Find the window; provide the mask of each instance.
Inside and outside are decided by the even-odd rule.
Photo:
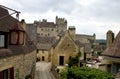
[[[13,67],[8,69],[7,69],[0,72],[0,79],[14,79],[14,68]]]
[[[7,48],[7,39],[8,33],[4,32],[0,32],[0,48]]]
[[[0,35],[0,47],[5,47],[5,35]]]
[[[19,44],[23,44],[24,42],[24,33],[23,32],[19,32]]]
[[[18,37],[18,33],[16,32],[11,32],[11,37],[10,41],[11,39],[10,43],[13,44],[17,44]]]
[[[23,45],[24,43],[24,32],[20,31],[11,31],[10,36],[10,41],[9,39],[10,43],[10,44],[15,45]]]
[[[50,30],[53,31],[53,29]]]
[[[49,32],[48,35],[49,36],[50,36]]]
[[[3,79],[8,79],[8,69],[6,70],[4,70],[3,73]]]
[[[42,61],[45,61],[45,59],[43,55],[42,57]]]

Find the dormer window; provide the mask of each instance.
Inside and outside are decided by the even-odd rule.
[[[11,31],[10,34],[10,44],[15,45],[23,45],[24,43],[24,32],[20,31]]]
[[[25,31],[21,28],[20,24],[17,23],[13,28],[12,26],[12,29],[10,31],[10,38],[9,43],[12,45],[23,45],[24,43],[24,35]]]

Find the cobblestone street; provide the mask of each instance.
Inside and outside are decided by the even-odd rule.
[[[43,62],[38,62],[37,61],[36,66],[35,79],[55,79],[51,72],[50,73],[51,63]]]

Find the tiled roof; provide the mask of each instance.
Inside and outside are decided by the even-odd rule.
[[[39,49],[46,49],[47,50],[51,48],[51,47],[55,42],[55,37],[38,37],[37,42],[38,40],[37,47]]]
[[[1,48],[0,51],[0,58],[3,58],[15,55],[24,54],[29,53],[35,50],[36,48],[34,44],[31,45],[29,42],[30,39],[29,38],[27,34],[26,33],[26,37],[24,38],[26,38],[25,43],[25,45],[9,45],[9,43],[7,48]],[[0,31],[5,32],[9,32],[10,29],[16,30],[20,30],[23,31],[23,29],[21,25],[20,26],[20,22],[11,16],[9,14],[8,11],[0,7],[0,18],[4,16],[8,15],[10,16],[8,16],[4,18],[0,19]]]
[[[13,17],[9,15],[8,11],[0,7],[0,31],[9,32],[10,27],[13,26],[14,26],[15,23],[19,21],[13,18]],[[6,17],[5,18],[5,16],[6,16]]]
[[[78,34],[76,34],[76,40],[79,40],[83,38],[88,39],[90,43],[94,43],[95,41],[94,36],[92,35]]]
[[[113,57],[118,57],[119,59],[120,55],[120,32],[119,32],[114,41],[112,45],[110,46],[104,51],[102,55]]]
[[[14,30],[21,31],[25,31],[22,27],[20,23],[19,22],[15,22],[13,26],[10,27],[10,30]]]
[[[39,22],[38,26],[39,24],[39,27],[43,28],[41,27],[48,28],[55,28],[57,26],[52,22]]]

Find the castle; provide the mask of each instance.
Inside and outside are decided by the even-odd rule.
[[[67,20],[63,19],[65,18],[60,18],[57,16],[56,15],[55,22],[56,23],[52,22],[47,22],[46,18],[41,21],[34,21],[34,23],[28,24],[27,25],[26,29],[28,34],[29,34],[30,37],[31,35],[31,42],[34,42],[36,44],[37,48],[37,56],[38,60],[43,61],[49,62],[53,62],[55,63],[53,64],[59,65],[58,62],[55,62],[54,61],[53,56],[59,56],[58,54],[62,53],[61,54],[60,56],[61,56],[66,59],[62,59],[63,60],[61,61],[59,60],[62,60],[58,58],[57,57],[57,61],[58,61],[62,63],[62,65],[65,65],[67,63],[69,56],[74,55],[79,52],[79,51],[83,53],[84,52],[86,52],[87,56],[86,59],[90,59],[92,55],[91,56],[91,52],[93,52],[93,47],[92,49],[94,42],[95,44],[96,39],[96,35],[95,34],[91,35],[77,34],[76,33],[76,28],[74,26],[70,26],[69,28],[67,25]],[[63,53],[62,49],[64,47],[66,47],[66,52],[64,51]],[[68,52],[72,54],[67,55],[68,51],[70,51]],[[72,50],[73,49],[70,47],[76,48]],[[59,47],[60,46],[62,46],[62,48]],[[67,30],[67,26],[68,28]],[[58,53],[59,51],[60,53]],[[67,46],[64,46],[65,45]],[[58,52],[55,52],[56,51]],[[75,52],[72,52],[73,51]]]
[[[63,18],[58,18],[58,16],[56,16],[56,22],[55,23],[53,22],[48,22],[46,21],[48,20],[44,19],[41,21],[36,21],[35,20],[34,25],[37,26],[37,33],[38,37],[55,37],[61,32],[65,32],[67,29],[67,21]]]

